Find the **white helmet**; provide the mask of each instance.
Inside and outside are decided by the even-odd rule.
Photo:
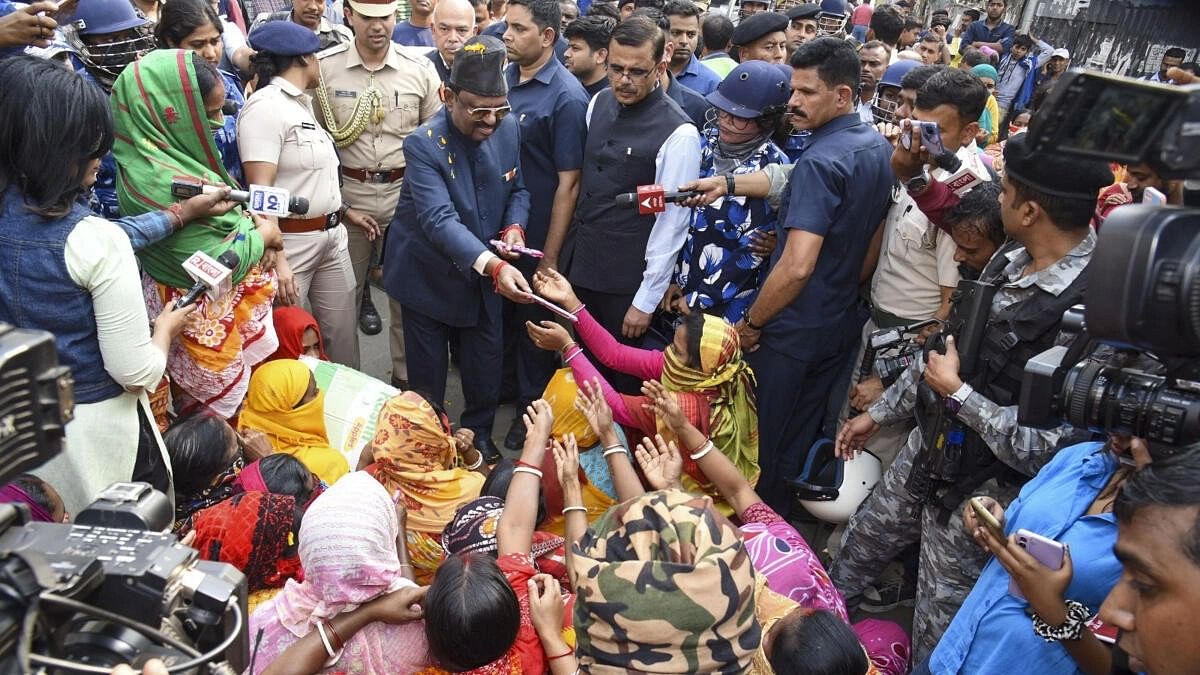
[[[809,513],[823,521],[836,524],[846,524],[882,476],[882,464],[880,459],[867,449],[851,460],[840,460],[833,455],[834,443],[832,439],[824,438],[817,441],[810,450],[803,471],[792,483],[800,502]]]

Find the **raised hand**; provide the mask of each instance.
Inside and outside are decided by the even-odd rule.
[[[561,443],[557,440],[552,441],[552,450],[556,465],[559,483],[565,495],[569,492],[573,491],[577,492],[580,488],[579,475],[579,458],[578,445],[574,434],[568,434]]]
[[[594,379],[582,384],[579,388],[578,394],[573,406],[584,415],[594,433],[602,439],[609,433],[613,431],[613,420],[612,411],[604,396],[602,388],[598,380]]]
[[[683,459],[674,442],[666,442],[661,435],[656,435],[653,441],[644,437],[635,450],[637,460],[647,481],[653,488],[658,490],[676,488],[681,488],[681,477],[683,465]]]
[[[682,433],[690,424],[678,403],[659,381],[648,380],[643,382],[642,392],[651,402],[644,406],[652,411],[666,422],[669,428],[677,434]]]

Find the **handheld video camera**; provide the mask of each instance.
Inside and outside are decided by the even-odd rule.
[[[1070,310],[1064,318],[1066,329],[1080,334],[1072,348],[1055,347],[1028,361],[1020,397],[1019,422],[1027,426],[1050,427],[1062,422],[1097,432],[1118,431],[1177,447],[1200,440],[1200,209],[1143,205],[1119,206],[1105,221],[1089,266],[1085,308]],[[1037,152],[1054,152],[1131,163],[1148,163],[1163,177],[1182,178],[1200,176],[1200,86],[1176,87],[1099,74],[1072,72],[1055,88],[1046,105],[1031,122],[1030,131]],[[1163,374],[1083,360],[1095,341],[1125,350],[1137,350],[1161,363]]]
[[[109,487],[70,524],[32,522],[24,505],[0,504],[0,674],[46,672],[94,672],[127,662],[138,668],[149,658],[161,658],[174,673],[239,672],[248,666],[246,582],[243,574],[231,565],[199,560],[197,552],[179,544],[169,530],[174,514],[167,497],[144,483],[119,483]],[[59,365],[52,334],[15,328],[0,323],[0,485],[58,455],[73,406],[70,371]]]

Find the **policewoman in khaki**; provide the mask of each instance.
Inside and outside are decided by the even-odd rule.
[[[284,255],[276,262],[279,278],[277,301],[286,305],[307,302],[321,329],[329,359],[357,368],[359,362],[354,299],[354,277],[348,249],[346,228],[340,224],[345,215],[339,190],[339,162],[332,140],[313,115],[310,97],[302,92],[317,86],[319,71],[315,54],[319,45],[318,37],[310,30],[289,21],[268,22],[251,32],[249,40],[256,53],[251,62],[251,70],[257,77],[257,88],[241,111],[238,122],[238,141],[247,183],[280,187],[309,200],[308,212],[278,219],[284,242]]]
[[[343,202],[353,208],[348,223],[349,249],[360,303],[373,251],[378,258],[384,232],[394,216],[405,168],[403,148],[405,138],[442,107],[439,97],[440,79],[430,60],[419,53],[414,55],[392,42],[397,0],[348,0],[345,15],[355,34],[353,42],[332,47],[319,54],[321,82],[316,92],[317,113],[333,137],[341,162]],[[399,306],[391,302],[390,346],[393,364],[392,382],[402,386],[407,379]],[[374,316],[370,326],[365,320],[363,326],[371,335],[379,330],[378,319]],[[360,212],[367,217],[357,218],[355,212]]]

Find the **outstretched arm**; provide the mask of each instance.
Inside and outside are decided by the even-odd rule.
[[[658,381],[648,381],[643,384],[643,393],[650,401],[656,415],[664,419],[683,445],[683,451],[688,452],[693,456],[698,466],[740,517],[749,506],[762,501],[751,485],[719,448],[707,446],[712,442],[688,421],[679,406]],[[655,440],[659,454],[667,453],[669,449],[660,435]],[[643,450],[639,449],[638,457],[641,462]],[[654,454],[647,451],[647,459]],[[649,444],[643,440],[643,449]]]
[[[537,508],[542,476],[538,467],[542,466],[553,422],[553,414],[548,402],[540,398],[528,406],[524,417],[527,433],[521,457],[511,479],[505,501],[505,507],[498,526],[497,535],[498,557],[516,553],[526,555],[530,553],[533,533],[536,525]]]

